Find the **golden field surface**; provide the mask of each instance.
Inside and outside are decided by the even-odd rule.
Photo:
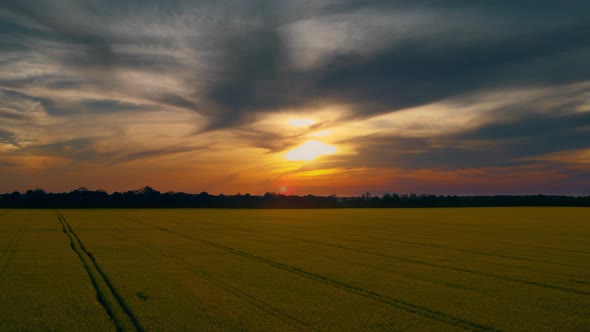
[[[28,330],[127,331],[314,331],[590,331],[590,208],[445,208],[441,209],[336,209],[300,210],[144,209],[114,210],[0,210],[0,331]]]

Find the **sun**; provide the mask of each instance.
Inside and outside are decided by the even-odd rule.
[[[296,148],[287,152],[285,156],[288,159],[292,161],[309,161],[314,159],[320,156],[330,154],[336,153],[337,149],[333,146],[316,140],[309,140],[304,143]]]

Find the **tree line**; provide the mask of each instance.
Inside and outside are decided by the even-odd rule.
[[[212,195],[205,192],[194,194],[179,192],[170,192],[162,193],[148,186],[140,189],[123,192],[115,192],[110,194],[103,190],[89,190],[85,188],[80,188],[66,193],[49,193],[42,189],[29,190],[24,193],[14,192],[0,195],[0,208],[392,208],[447,207],[554,206],[567,206],[590,207],[590,196],[525,195],[521,196],[503,195],[487,196],[426,195],[387,193],[379,196],[368,193],[354,197],[320,196],[308,195],[302,196],[267,193],[263,195],[238,194],[232,195]]]

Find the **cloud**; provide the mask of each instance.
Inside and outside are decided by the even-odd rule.
[[[590,4],[586,1],[536,1],[534,5],[512,1],[383,1],[330,0],[224,1],[191,2],[179,1],[48,1],[4,0],[0,7],[0,154],[15,156],[21,153],[66,157],[76,161],[124,163],[131,160],[151,159],[197,150],[228,152],[228,144],[272,158],[302,143],[315,131],[331,131],[321,141],[343,144],[342,153],[325,157],[323,166],[344,169],[356,167],[458,170],[473,167],[521,167],[547,162],[535,157],[587,148],[590,69]],[[281,115],[310,115],[318,121],[312,128],[294,130],[271,123]],[[224,143],[214,144],[217,133]]]
[[[220,108],[211,126],[220,128],[235,126],[254,112],[271,111],[287,107],[304,107],[316,101],[347,103],[354,108],[353,117],[364,118],[397,110],[431,103],[472,92],[498,89],[508,86],[519,88],[542,85],[549,86],[587,80],[590,76],[587,66],[579,66],[587,56],[590,43],[590,25],[581,18],[572,20],[562,12],[552,16],[547,13],[549,5],[545,4],[538,12],[512,11],[513,6],[497,7],[486,13],[486,6],[467,6],[453,10],[422,7],[400,6],[379,11],[361,7],[347,13],[329,13],[283,24],[277,28],[271,25],[241,33],[221,53],[230,55],[222,65],[224,79],[214,82],[209,88],[208,99]]]
[[[54,40],[68,44],[72,47],[79,46],[87,57],[106,66],[112,61],[113,53],[109,41],[98,32],[99,27],[87,25],[88,23],[81,20],[82,16],[68,16],[76,13],[75,8],[72,4],[61,1],[57,1],[53,7],[49,2],[34,3],[26,1],[18,1],[8,0],[3,2],[0,13],[7,20],[8,31],[18,36],[33,38]],[[32,45],[21,44],[24,49]],[[55,12],[58,7],[62,13]],[[61,15],[68,15],[67,20]],[[11,37],[12,42],[17,44]]]
[[[466,168],[489,167],[512,167],[539,164],[537,156],[541,156],[560,152],[590,148],[587,138],[590,134],[590,101],[587,97],[589,85],[573,86],[556,91],[539,90],[534,92],[526,91],[496,96],[504,98],[497,107],[490,109],[489,102],[484,96],[480,96],[480,104],[470,105],[471,112],[480,113],[478,117],[472,117],[470,122],[458,123],[462,126],[449,127],[451,122],[430,122],[428,117],[420,118],[426,122],[416,123],[410,121],[408,126],[391,126],[389,130],[383,129],[380,133],[343,139],[336,143],[352,145],[358,154],[343,157],[342,165],[355,167],[366,166],[383,168],[392,167],[401,167],[407,169],[431,169],[460,170]],[[397,113],[393,118],[402,123],[404,115],[411,117],[415,112],[410,111]],[[459,107],[458,99],[445,107]],[[463,109],[460,114],[461,118],[470,118]],[[445,114],[452,116],[454,108],[450,108]],[[439,125],[452,130],[438,130]],[[511,102],[508,96],[515,98]]]
[[[590,73],[580,65],[588,55],[590,25],[583,14],[588,5],[580,1],[567,6],[542,1],[534,8],[506,2],[495,3],[458,1],[419,5],[404,1],[385,2],[327,1],[304,5],[289,1],[246,3],[225,2],[192,5],[181,3],[160,4],[131,2],[124,8],[114,2],[84,6],[70,1],[32,3],[12,0],[3,2],[0,12],[10,33],[8,40],[22,46],[21,53],[41,53],[67,70],[60,81],[36,82],[55,89],[85,81],[92,81],[106,92],[121,88],[141,98],[201,113],[209,119],[206,129],[220,129],[240,126],[258,112],[273,112],[279,109],[304,107],[316,103],[345,103],[354,108],[353,117],[363,118],[438,101],[471,91],[492,90],[506,85],[523,86],[562,84],[588,79]],[[174,77],[174,86],[141,82],[133,84],[129,75],[140,71],[147,80],[156,75]],[[4,49],[15,49],[5,44]]]

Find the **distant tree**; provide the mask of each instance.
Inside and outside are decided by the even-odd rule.
[[[368,192],[357,197],[315,196],[310,194],[303,196],[288,195],[267,192],[262,196],[252,195],[248,193],[227,196],[222,194],[218,195],[211,195],[206,192],[194,194],[168,192],[163,194],[151,187],[147,186],[140,189],[121,193],[116,191],[110,195],[104,190],[91,191],[83,187],[79,188],[68,193],[48,193],[42,189],[28,190],[23,194],[17,191],[0,195],[0,207],[17,208],[96,208],[117,207],[122,208],[163,207],[210,208],[215,207],[236,208],[354,208],[371,207],[375,208],[396,207],[455,207],[478,206],[590,206],[590,196],[583,197],[534,195],[526,196],[508,196],[504,195],[492,196],[446,196],[406,194],[385,193],[381,196],[372,195]]]

